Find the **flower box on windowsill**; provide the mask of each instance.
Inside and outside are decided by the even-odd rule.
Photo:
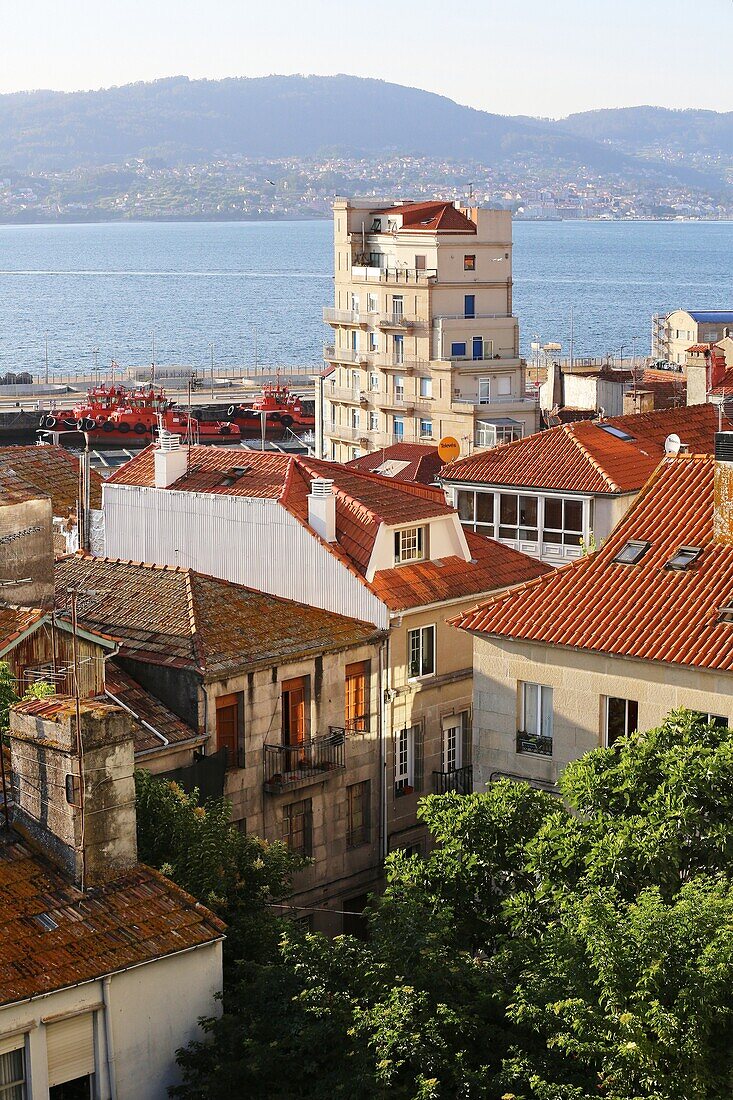
[[[519,730],[516,736],[516,749],[517,753],[548,756],[552,757],[552,738],[543,736],[529,735],[524,731]]]
[[[398,787],[395,790],[395,797],[402,797],[414,793],[414,787],[407,785],[408,786]]]

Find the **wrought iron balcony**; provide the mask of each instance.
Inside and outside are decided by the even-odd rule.
[[[523,731],[518,731],[516,738],[516,749],[517,753],[541,755],[546,756],[552,756],[552,737],[538,735],[534,736],[528,734]]]
[[[325,780],[329,772],[346,769],[345,745],[347,733],[344,727],[329,727],[329,734],[293,745],[264,745],[264,790],[269,793],[278,793]]]
[[[433,783],[434,793],[441,794],[451,791],[465,795],[473,792],[473,770],[472,765],[467,765],[460,768],[445,772],[433,771]]]
[[[388,313],[379,315],[377,323],[381,328],[411,329],[423,323],[421,319],[407,316],[401,313]]]

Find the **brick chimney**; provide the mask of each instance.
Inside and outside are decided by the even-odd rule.
[[[133,736],[130,715],[121,708],[90,700],[80,701],[82,761],[78,752],[76,701],[71,696],[54,696],[46,699],[25,701],[10,709],[10,741],[12,786],[14,806],[13,827],[83,888],[99,885],[137,863]]]
[[[722,545],[733,545],[733,431],[716,432],[715,439],[714,506],[713,523],[713,531],[715,542]]]

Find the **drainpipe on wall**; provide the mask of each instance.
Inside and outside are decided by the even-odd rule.
[[[390,640],[388,636],[380,647],[380,696],[379,719],[380,728],[379,732],[380,748],[380,859],[383,864],[387,854],[387,755],[386,751],[387,733],[387,710],[388,706],[389,680]]]
[[[104,1009],[104,1022],[106,1055],[109,1089],[109,1100],[117,1100],[116,1071],[110,996],[111,977],[107,974],[102,981],[102,989]]]

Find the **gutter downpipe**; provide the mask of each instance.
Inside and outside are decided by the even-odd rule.
[[[103,978],[102,989],[104,1008],[104,1018],[106,1057],[110,1100],[117,1100],[117,1092],[115,1058],[111,1012],[110,989],[112,976],[108,975]]]
[[[390,638],[389,633],[380,648],[380,663],[382,667],[380,677],[381,694],[380,703],[380,831],[381,860],[383,865],[386,858],[388,845],[387,834],[387,755],[386,750],[387,728],[387,715],[389,684]]]

